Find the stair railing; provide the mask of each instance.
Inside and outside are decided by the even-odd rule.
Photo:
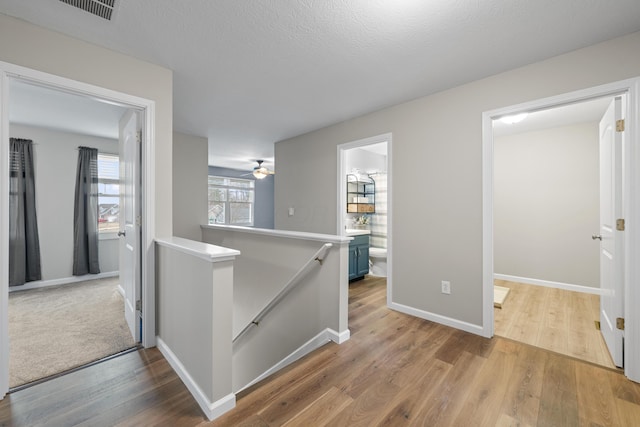
[[[317,261],[320,266],[321,265],[327,253],[333,246],[331,243],[325,243],[299,270],[295,273],[279,293],[255,316],[253,320],[246,325],[233,339],[234,342],[247,332],[252,326],[258,326],[262,319],[290,292],[311,269]]]

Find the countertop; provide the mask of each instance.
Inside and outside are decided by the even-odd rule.
[[[363,235],[367,235],[371,234],[371,230],[361,229],[345,229],[345,236],[351,237],[354,236]]]

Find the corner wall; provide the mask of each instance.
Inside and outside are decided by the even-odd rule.
[[[277,229],[334,233],[337,227],[337,145],[389,132],[393,134],[392,172],[394,215],[390,230],[393,234],[392,302],[419,314],[451,323],[479,332],[483,322],[482,231],[482,112],[621,80],[640,76],[640,32],[562,55],[375,112],[275,144],[275,155],[278,166],[275,195],[275,225]],[[445,295],[440,292],[441,280],[451,281],[451,295]],[[286,209],[295,205],[296,215],[288,218]],[[322,179],[308,180],[307,176],[321,176]]]
[[[205,138],[173,132],[173,235],[197,241],[201,241],[201,231],[200,226],[207,223],[207,198],[208,142]]]

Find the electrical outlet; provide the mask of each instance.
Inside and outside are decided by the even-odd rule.
[[[449,294],[451,293],[450,282],[448,281],[442,281],[441,284],[441,292],[444,294]]]

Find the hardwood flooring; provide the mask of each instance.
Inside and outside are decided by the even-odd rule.
[[[368,278],[351,284],[349,308],[351,339],[342,345],[328,344],[239,395],[236,408],[214,422],[207,422],[185,387],[156,349],[142,350],[9,395],[0,404],[0,426],[115,426],[399,426],[403,425],[420,426],[637,426],[640,419],[640,385],[629,381],[619,372],[528,345],[497,337],[491,340],[392,311],[385,307],[385,279]]]
[[[501,309],[494,308],[494,331],[496,335],[522,342],[611,368],[615,368],[601,333],[595,326],[595,321],[599,319],[599,295],[524,284],[500,280],[496,280],[494,284],[509,288],[510,292]]]

